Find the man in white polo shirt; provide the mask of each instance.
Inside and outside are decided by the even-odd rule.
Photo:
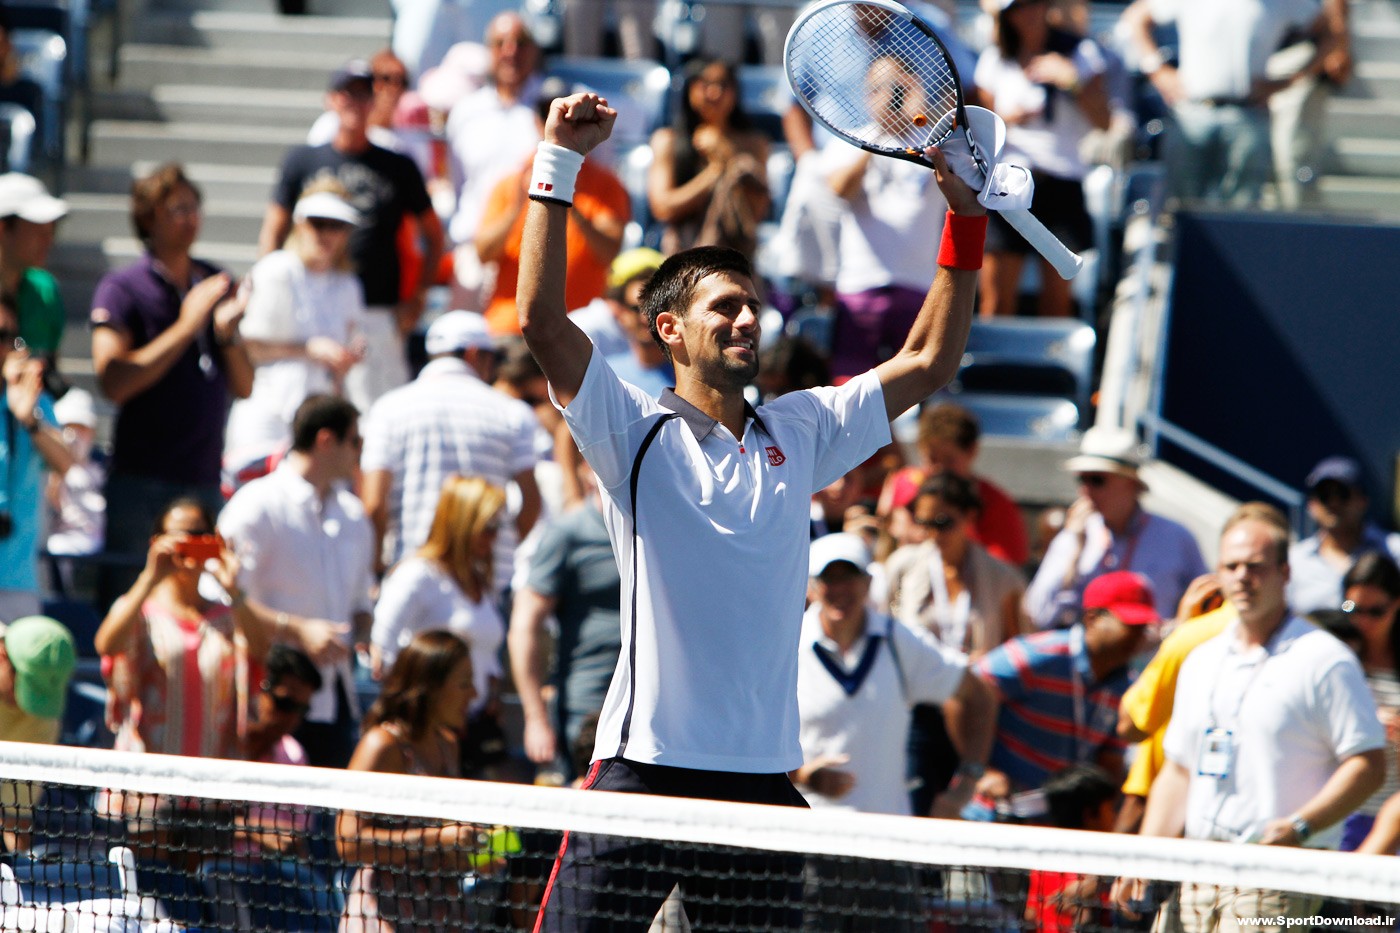
[[[809,804],[899,815],[911,815],[905,768],[912,707],[917,704],[940,704],[960,760],[949,791],[935,802],[935,813],[956,815],[971,798],[975,785],[985,772],[995,734],[997,699],[991,687],[968,669],[968,657],[939,643],[927,631],[914,629],[872,609],[869,603],[871,554],[861,537],[837,532],[812,541],[809,565],[812,601],[804,617],[799,645],[797,685],[803,765],[790,774]],[[861,915],[883,914],[880,930],[890,933],[924,928],[919,894],[910,866],[887,862],[851,863],[836,859],[811,858],[807,867],[806,919],[823,929],[841,929]]]
[[[755,412],[745,401],[744,388],[757,376],[760,306],[749,263],[735,251],[707,246],[677,253],[658,269],[641,296],[653,336],[674,364],[677,386],[654,399],[620,381],[565,312],[563,238],[575,175],[583,155],[607,138],[617,114],[594,94],[555,100],[536,159],[523,240],[518,303],[523,333],[581,450],[598,475],[607,524],[623,577],[622,653],[601,714],[589,788],[803,806],[787,775],[802,764],[796,693],[798,639],[806,582],[810,496],[862,462],[890,440],[889,421],[942,386],[956,371],[969,329],[986,212],[936,151],[937,179],[953,210],[939,257],[941,268],[910,338],[893,358],[841,386],[789,393]],[[791,928],[800,922],[800,859],[741,857],[573,834],[564,849],[542,909],[541,930],[644,930],[667,893],[679,882],[690,920],[701,928]]]
[[[1288,535],[1277,526],[1247,515],[1227,521],[1220,543],[1217,576],[1239,619],[1188,655],[1180,670],[1171,720],[1164,739],[1166,762],[1150,788],[1141,834],[1278,845],[1336,848],[1342,820],[1382,785],[1386,736],[1356,656],[1336,638],[1289,612],[1286,602]],[[1298,893],[1186,883],[1180,893],[1180,927],[1189,933],[1236,927],[1235,918],[1307,917],[1316,911],[1320,899]],[[1143,895],[1143,881],[1122,878],[1115,886],[1115,900],[1126,907]]]

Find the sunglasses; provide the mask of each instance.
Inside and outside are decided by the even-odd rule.
[[[936,530],[945,530],[957,524],[959,519],[951,515],[944,513],[925,519],[915,518],[914,523],[919,526]]]
[[[1328,481],[1320,484],[1313,489],[1310,494],[1312,498],[1322,502],[1332,501],[1345,502],[1352,497],[1354,490],[1343,483]]]
[[[1343,612],[1349,615],[1354,615],[1377,619],[1383,618],[1389,614],[1390,610],[1387,606],[1362,606],[1351,600],[1346,600],[1341,607]]]
[[[1090,474],[1081,474],[1076,477],[1079,484],[1089,488],[1102,488],[1107,482],[1107,474],[1094,473]]]
[[[351,229],[350,225],[337,220],[326,218],[313,217],[306,220],[314,230],[318,232],[337,232]]]
[[[264,687],[262,691],[270,700],[277,712],[289,714],[305,715],[309,710],[311,704],[301,702],[293,698],[275,693],[270,688]]]

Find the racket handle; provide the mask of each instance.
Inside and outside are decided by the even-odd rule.
[[[1027,210],[1007,210],[999,213],[1048,262],[1052,265],[1061,278],[1067,281],[1073,279],[1083,266],[1083,258],[1070,250],[1033,215]]]

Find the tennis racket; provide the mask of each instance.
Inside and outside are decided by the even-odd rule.
[[[799,15],[787,36],[784,57],[787,76],[796,98],[816,122],[844,140],[867,151],[930,166],[923,149],[943,143],[960,132],[984,177],[989,168],[983,149],[972,136],[959,77],[947,49],[932,30],[908,9],[893,0],[824,0]],[[1077,273],[1084,262],[1027,210],[1006,210],[1001,214],[1056,270],[1067,281]]]

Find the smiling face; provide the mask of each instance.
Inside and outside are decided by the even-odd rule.
[[[703,384],[726,389],[741,389],[752,381],[758,373],[759,317],[761,306],[752,279],[732,272],[715,272],[702,279],[696,286],[692,303],[682,315],[662,311],[657,317],[658,331],[671,350],[672,357],[677,367],[692,367]]]

